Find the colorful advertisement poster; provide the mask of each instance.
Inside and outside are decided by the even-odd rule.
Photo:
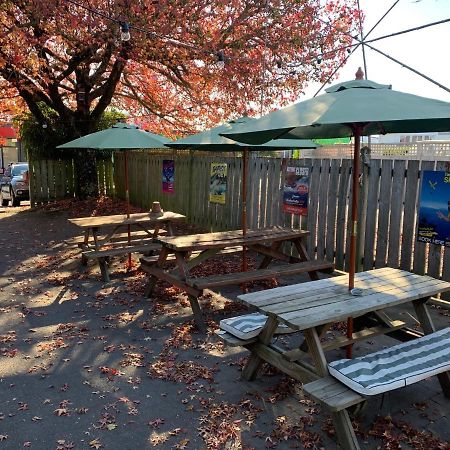
[[[211,163],[210,182],[210,187],[209,202],[214,203],[225,204],[225,199],[227,187],[227,163]]]
[[[174,193],[174,161],[172,160],[163,160],[162,175],[162,189],[163,193]]]
[[[440,171],[423,171],[422,183],[420,196],[417,238],[419,242],[432,243],[432,244],[450,246],[450,172]]]
[[[305,167],[288,167],[286,169],[283,193],[283,212],[306,216],[308,212],[309,179],[309,168]]]

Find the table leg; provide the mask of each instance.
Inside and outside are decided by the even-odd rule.
[[[167,222],[167,227],[168,235],[170,236],[174,236],[174,230],[172,222],[168,221],[170,222]]]
[[[175,256],[177,268],[180,274],[180,278],[184,281],[189,277],[189,270],[186,264],[186,260],[187,256],[185,252],[181,252],[175,251]]]
[[[293,240],[294,245],[297,250],[298,253],[301,261],[309,261],[310,259],[305,247],[301,238],[299,238]],[[317,273],[317,271],[312,271],[307,273],[312,281],[320,279]]]
[[[338,440],[343,450],[359,450],[360,448],[353,428],[351,422],[350,418],[346,410],[341,411],[332,413],[333,422],[335,427]]]
[[[200,306],[198,302],[198,296],[188,294],[188,297],[193,314],[195,322],[197,326],[202,333],[206,333],[206,327]],[[189,276],[189,268],[187,264],[187,254],[184,252],[175,252],[175,256],[177,265],[181,278],[184,282]]]
[[[252,353],[246,365],[243,370],[242,375],[243,378],[250,381],[255,379],[263,361],[259,356],[254,353]],[[274,316],[269,316],[267,320],[265,325],[261,331],[258,338],[260,343],[267,346],[270,342],[278,326],[278,321]]]
[[[304,330],[305,339],[308,346],[308,351],[312,359],[317,372],[322,378],[328,375],[327,363],[326,359],[320,340],[318,332],[316,328],[312,328]]]
[[[103,258],[98,258],[98,261],[103,281],[105,282],[109,282],[110,280],[107,262],[105,257],[101,257]],[[98,227],[92,227],[92,232],[95,248],[98,251],[101,247],[98,238]]]
[[[267,255],[265,255],[263,259],[258,268],[259,269],[264,269],[268,267],[270,263],[273,259],[273,256]],[[276,241],[278,242],[274,242],[270,245],[270,249],[275,252],[278,252],[283,242],[281,241]]]
[[[98,260],[101,272],[103,281],[105,282],[109,282],[110,280],[107,262],[106,263],[106,258],[102,257],[104,258],[99,258]]]
[[[156,242],[156,240],[157,240],[160,228],[158,224],[156,224],[154,228],[154,231],[152,235],[152,241]]]
[[[206,325],[204,321],[202,312],[200,306],[198,302],[198,297],[196,297],[192,295],[188,295],[188,297],[192,311],[193,311],[194,320],[198,328],[201,333],[206,333]]]
[[[145,293],[144,294],[147,298],[151,296],[157,283],[158,279],[155,275],[149,275],[149,280],[145,289]],[[163,268],[164,264],[166,261],[169,254],[169,251],[166,247],[162,247],[162,248],[159,255],[157,263],[156,263],[158,267]]]
[[[86,229],[84,236],[84,239],[82,247],[82,251],[87,250],[89,247],[89,241],[90,229]],[[81,259],[81,263],[84,267],[85,266],[88,264],[88,258],[86,258],[82,253]]]
[[[427,298],[425,299],[420,299],[413,302],[414,308],[419,321],[425,334],[430,334],[436,331],[430,315],[425,303],[429,299]],[[440,384],[444,394],[448,398],[450,398],[450,371],[448,371],[437,375]]]
[[[360,448],[353,428],[351,422],[348,412],[344,408],[344,410],[332,413],[333,421],[338,439],[340,444],[344,450],[357,450]],[[311,356],[315,367],[318,374],[323,377],[328,376],[327,362],[320,340],[318,332],[316,328],[312,328],[304,330],[305,338],[309,353]]]

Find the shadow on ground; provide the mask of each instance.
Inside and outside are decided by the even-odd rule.
[[[2,254],[0,264],[0,448],[15,449],[26,447],[41,449],[99,448],[120,449],[190,449],[337,448],[333,429],[327,414],[303,395],[301,385],[268,367],[256,382],[245,382],[240,379],[240,372],[248,353],[237,349],[227,349],[212,336],[221,318],[238,314],[243,310],[234,300],[239,292],[235,289],[224,290],[220,295],[210,293],[201,300],[208,322],[208,335],[200,335],[193,324],[187,298],[177,290],[161,284],[150,301],[142,297],[146,277],[136,267],[130,272],[126,271],[123,260],[114,260],[111,283],[104,284],[95,265],[81,266],[78,251],[63,244],[64,240],[77,234],[78,230],[67,222],[71,210],[33,210],[21,208],[0,212],[0,235]],[[450,408],[434,378],[423,382],[370,401],[363,418],[356,422],[362,449],[389,448],[448,449]],[[239,268],[240,256],[217,260],[207,270]],[[385,337],[373,342],[362,342],[355,350],[356,354],[383,346],[391,340]],[[277,345],[286,346],[301,342],[299,335],[279,337]],[[449,317],[445,311],[433,309],[440,326],[449,326]],[[397,311],[402,320],[410,318],[406,313]]]

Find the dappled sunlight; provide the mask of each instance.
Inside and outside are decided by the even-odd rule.
[[[34,423],[51,424],[66,443],[83,439],[85,443],[106,443],[106,437],[118,433],[129,436],[142,448],[256,448],[297,445],[333,448],[334,443],[321,428],[331,429],[323,412],[303,394],[301,386],[269,365],[264,365],[260,377],[254,382],[243,381],[240,376],[250,353],[241,347],[228,347],[214,335],[220,319],[252,311],[234,299],[242,293],[239,286],[206,292],[199,299],[207,328],[206,334],[200,333],[194,322],[189,300],[184,292],[165,283],[158,283],[151,298],[143,297],[147,276],[137,268],[127,271],[123,258],[113,258],[110,267],[113,281],[103,284],[97,264],[81,265],[79,250],[63,246],[55,231],[50,231],[44,247],[38,244],[7,268],[8,275],[1,279],[0,331],[0,388],[4,400],[2,425],[12,428],[23,419],[33,427]],[[196,277],[240,271],[241,254],[219,256],[193,270]],[[302,340],[298,334],[278,336],[273,344],[286,350],[297,347]],[[338,298],[347,295],[347,277],[333,278],[328,289]],[[369,298],[384,286],[380,282],[371,284],[362,280],[359,285]],[[63,231],[67,216],[61,215],[50,228]],[[437,396],[437,383],[429,383],[428,390]],[[250,268],[257,264],[254,254],[249,253]],[[258,283],[251,290],[268,288],[270,284]],[[397,407],[410,411],[410,400]],[[407,287],[399,283],[396,293]],[[70,436],[64,431],[69,424]],[[14,439],[9,430],[9,443]]]

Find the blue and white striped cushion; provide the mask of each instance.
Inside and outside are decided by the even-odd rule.
[[[409,385],[434,375],[450,370],[450,327],[418,339],[400,344],[365,356],[352,359],[344,359],[332,362],[328,364],[330,374],[355,391],[364,395],[373,395]]]
[[[220,328],[243,340],[252,338],[257,336],[265,324],[268,316],[258,313],[249,314],[220,320]],[[279,324],[276,333],[289,333],[294,331],[283,324]]]

